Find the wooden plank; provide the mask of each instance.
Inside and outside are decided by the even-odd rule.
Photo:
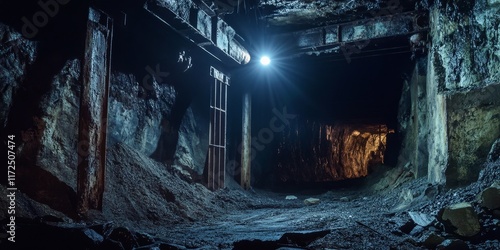
[[[112,23],[112,19],[105,14],[93,8],[90,8],[87,25],[87,35],[85,43],[85,51],[82,72],[82,85],[79,118],[79,134],[78,132],[79,145],[84,145],[78,148],[77,187],[77,196],[78,200],[77,209],[79,214],[84,214],[90,209],[102,210],[102,201],[104,189],[104,177],[106,157],[106,138],[109,86],[110,77],[112,36],[113,30]]]
[[[382,16],[361,20],[313,28],[277,35],[277,39],[284,42],[289,41],[294,41],[296,53],[300,54],[306,51],[317,51],[328,50],[333,47],[348,43],[364,42],[374,39],[386,38],[393,37],[406,36],[428,30],[428,26],[424,24],[429,23],[425,14],[415,11],[410,11],[412,12],[398,13],[388,16]],[[418,19],[423,25],[416,25]]]

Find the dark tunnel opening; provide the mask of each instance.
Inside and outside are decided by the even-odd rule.
[[[274,68],[264,68],[260,65],[252,65],[234,75],[240,81],[234,81],[231,91],[238,93],[229,103],[237,103],[242,92],[249,92],[252,96],[252,148],[255,155],[252,164],[253,183],[257,187],[273,187],[301,185],[306,186],[321,186],[334,185],[336,181],[365,177],[381,164],[395,168],[401,143],[401,136],[398,132],[398,114],[403,85],[408,80],[415,63],[408,51],[403,53],[361,57],[348,62],[345,57],[340,59],[326,56],[306,56],[295,59],[277,62]],[[229,159],[234,159],[239,163],[240,154],[237,150],[237,145],[241,143],[241,105],[230,105],[230,111],[234,125],[229,129],[230,135],[229,142],[230,154]],[[360,139],[359,146],[343,145],[344,141],[355,138],[343,133],[354,133],[369,135],[384,139],[383,143],[367,145],[367,140]],[[346,154],[354,150],[360,150],[364,152],[354,157],[371,159],[348,162]],[[364,154],[367,146],[373,148],[370,154],[381,154],[379,158]],[[355,172],[358,166],[365,169],[360,173],[346,173],[345,168]],[[338,139],[326,138],[327,131]],[[237,165],[234,179],[239,180]],[[285,168],[289,168],[296,173],[290,175]],[[286,129],[279,129],[280,124],[287,125]],[[248,72],[256,77],[247,78]],[[285,115],[292,119],[281,119]],[[302,154],[297,158],[292,155]]]

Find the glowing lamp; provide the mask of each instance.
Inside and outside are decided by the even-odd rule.
[[[263,56],[262,58],[261,56],[260,63],[264,66],[265,66],[269,65],[271,61],[269,57],[267,56]]]

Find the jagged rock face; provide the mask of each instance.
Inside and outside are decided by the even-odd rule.
[[[78,60],[68,62],[59,74],[53,80],[50,91],[41,99],[40,108],[43,112],[38,126],[41,133],[37,158],[37,165],[47,170],[69,185],[76,189],[76,169],[78,158],[76,152],[81,146],[78,141],[78,123],[80,83],[79,84],[80,64]],[[162,132],[162,119],[169,116],[175,97],[175,91],[172,86],[153,83],[148,95],[144,99],[140,97],[139,85],[134,76],[121,73],[116,73],[112,75],[109,102],[107,138],[110,146],[117,142],[121,142],[146,155],[151,155],[156,149],[159,138]]]
[[[39,46],[38,42],[31,42],[6,25],[0,24],[0,83],[1,95],[0,116],[3,129],[17,135],[18,162],[20,174],[27,185],[25,189],[32,189],[34,196],[44,193],[48,185],[38,185],[49,181],[45,177],[63,182],[66,189],[76,190],[76,174],[78,162],[78,151],[83,145],[78,140],[78,124],[81,84],[81,61],[59,51],[57,47],[43,48],[44,57],[38,56],[43,46]],[[199,147],[207,136],[208,124],[198,124],[189,104],[176,106],[178,93],[172,85],[157,82],[151,77],[145,81],[139,80],[133,75],[115,71],[111,76],[108,117],[105,122],[108,126],[107,132],[108,146],[120,142],[133,148],[144,155],[152,156],[155,151],[160,155],[170,153],[171,162],[177,149],[176,159],[178,163],[201,172],[204,166],[204,156],[207,148]],[[171,143],[158,143],[162,135],[175,135]],[[58,58],[56,67],[45,65],[50,57]],[[172,113],[174,108],[178,118],[173,122]],[[46,177],[36,176],[39,171]],[[16,118],[9,122],[8,117]],[[197,127],[206,127],[206,131]]]
[[[0,24],[0,47],[3,53],[0,58],[1,78],[0,82],[2,91],[1,110],[2,133],[8,133],[16,136],[15,140],[17,152],[16,163],[17,184],[19,189],[30,197],[60,211],[71,214],[75,195],[77,155],[77,140],[76,140],[79,99],[78,95],[80,87],[79,81],[80,69],[79,61],[70,59],[62,52],[48,55],[51,48],[46,43],[29,41],[14,29],[10,28],[4,24]],[[53,60],[43,61],[48,58],[56,58]]]
[[[8,112],[13,102],[13,98],[20,86],[20,82],[24,80],[27,69],[33,62],[35,60],[37,44],[34,42],[24,39],[20,33],[15,32],[9,27],[1,23],[0,24],[0,58],[1,56],[0,65],[0,123],[4,128],[7,122]]]
[[[277,166],[278,176],[283,182],[310,182],[335,181],[350,178],[355,178],[367,176],[371,167],[377,164],[383,163],[386,141],[388,130],[385,125],[350,125],[346,124],[328,125],[315,122],[304,121],[300,119],[291,123],[290,127],[285,130],[278,149],[278,162]]]
[[[475,88],[497,83],[500,78],[500,52],[497,47],[500,37],[500,32],[498,29],[498,25],[500,18],[498,17],[499,5],[491,1],[483,0],[479,0],[474,2],[462,0],[452,2],[442,1],[438,1],[437,5],[433,12],[433,22],[435,25],[432,34],[433,36],[435,59],[441,62],[441,69],[439,73],[439,90],[446,91],[469,90]]]
[[[40,166],[44,169],[52,173],[60,179],[76,189],[76,170],[78,159],[77,149],[82,145],[78,145],[78,117],[80,101],[80,91],[81,85],[79,80],[81,67],[79,60],[72,60],[67,62],[59,74],[54,77],[52,82],[50,91],[43,96],[39,105],[42,112],[41,117],[37,118],[38,130],[40,134],[39,150],[36,159],[36,165]]]
[[[203,172],[205,165],[206,154],[208,150],[208,124],[204,123],[200,118],[196,119],[192,108],[188,108],[179,128],[179,135],[174,160],[174,164],[190,168],[201,175]]]
[[[500,135],[500,85],[492,85],[480,89],[469,91],[465,93],[457,93],[450,96],[447,101],[448,112],[449,160],[449,165],[446,171],[447,183],[452,186],[459,185],[464,185],[477,180],[478,176],[483,164],[486,160],[492,144]]]
[[[399,123],[399,133],[404,136],[398,162],[398,167],[409,166],[416,177],[422,177],[427,175],[428,160],[427,143],[428,137],[426,91],[426,59],[419,59],[413,73],[412,77],[409,81],[405,81],[399,105],[398,119]]]
[[[109,105],[108,124],[108,138],[111,143],[118,142],[122,142],[147,155],[151,155],[156,149],[161,134],[165,128],[162,125],[169,116],[176,97],[176,91],[171,85],[165,84],[159,84],[155,81],[148,85],[144,86],[138,82],[134,76],[121,73],[116,73],[112,76]]]
[[[500,52],[497,47],[500,38],[498,29],[500,5],[495,1],[480,0],[475,2],[465,1],[437,1],[434,7],[430,10],[432,46],[429,53],[429,68],[426,92],[427,97],[429,138],[428,142],[429,164],[429,180],[433,182],[446,183],[451,187],[466,184],[476,180],[481,167],[480,162],[485,160],[490,147],[500,134],[499,120],[500,114],[498,84],[500,80]]]

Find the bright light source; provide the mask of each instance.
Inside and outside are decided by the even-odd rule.
[[[267,56],[263,56],[262,58],[261,56],[260,63],[265,66],[269,65],[271,61],[269,57]]]

